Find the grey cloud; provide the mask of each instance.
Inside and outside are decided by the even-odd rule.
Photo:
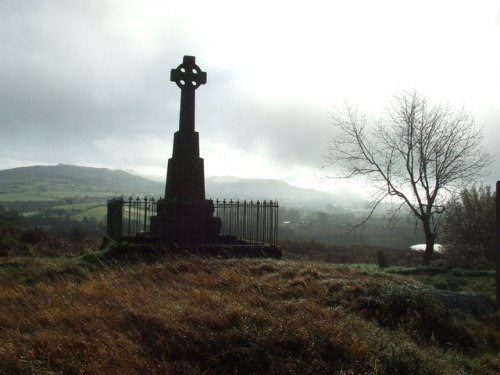
[[[197,129],[200,133],[202,146],[204,141],[219,141],[233,148],[250,152],[261,150],[277,168],[284,170],[291,165],[304,165],[314,170],[322,163],[328,140],[333,133],[328,120],[328,108],[284,102],[274,104],[247,92],[238,75],[230,66],[211,65],[213,51],[206,47],[202,37],[197,41],[184,22],[177,22],[178,15],[172,13],[159,24],[155,24],[150,47],[129,36],[119,27],[122,7],[122,1],[4,1],[0,2],[0,47],[2,54],[0,61],[0,159],[38,160],[47,163],[95,163],[116,165],[128,148],[137,155],[136,159],[151,162],[152,156],[140,156],[142,137],[156,137],[166,149],[157,150],[160,160],[168,158],[172,135],[178,125],[179,89],[169,81],[170,69],[180,64],[184,54],[195,54],[200,67],[208,73],[208,83],[197,91]],[[126,148],[126,150],[103,150],[102,144]],[[258,47],[249,46],[256,55],[261,51]]]
[[[176,99],[174,93],[167,90],[170,53],[169,49],[160,50],[150,56],[140,57],[132,51],[136,46],[114,35],[100,19],[97,23],[87,12],[79,13],[64,3],[55,10],[43,2],[38,2],[39,7],[16,9],[17,13],[9,16],[8,11],[15,13],[11,8],[3,11],[3,17],[6,21],[3,25],[2,51],[8,51],[7,56],[0,61],[0,120],[4,135],[23,133],[37,136],[43,134],[62,137],[77,134],[86,138],[99,134],[104,135],[139,130],[156,132],[167,115],[167,103]]]
[[[299,108],[291,103],[276,105],[255,100],[246,96],[239,96],[236,87],[232,99],[226,94],[220,92],[205,103],[199,101],[198,129],[203,136],[208,136],[214,139],[222,139],[235,148],[251,151],[257,149],[265,149],[267,154],[276,162],[303,164],[317,166],[326,147],[326,140],[330,133],[329,123],[326,112],[318,108]]]

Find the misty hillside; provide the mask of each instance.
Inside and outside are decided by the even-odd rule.
[[[0,171],[0,193],[20,193],[37,188],[38,191],[45,191],[48,195],[52,195],[51,192],[68,190],[70,186],[82,188],[82,193],[85,191],[92,195],[92,193],[122,194],[124,193],[137,192],[143,194],[149,194],[160,195],[164,188],[163,184],[156,182],[118,170],[113,170],[102,168],[85,167],[60,164],[55,166],[37,166],[23,167],[5,170]],[[66,188],[61,190],[62,187]]]
[[[226,176],[224,177],[210,177],[206,179],[206,191],[207,197],[222,197],[228,199],[258,199],[286,201],[317,202],[329,202],[333,200],[334,196],[330,194],[316,190],[297,187],[280,180],[272,179],[248,179]]]
[[[112,196],[124,194],[151,195],[158,197],[163,195],[165,187],[164,183],[157,182],[119,170],[59,164],[54,166],[34,166],[17,168],[0,171],[0,196],[4,195],[24,193],[32,195],[62,197],[89,195]],[[206,198],[245,199],[258,199],[262,200],[277,199],[281,202],[305,202],[309,203],[318,202],[329,202],[335,199],[333,195],[312,189],[306,189],[293,186],[283,181],[270,179],[245,179],[234,177],[208,177],[206,181]]]

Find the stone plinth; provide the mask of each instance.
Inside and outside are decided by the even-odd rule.
[[[151,218],[151,232],[159,235],[168,242],[213,242],[220,232],[222,224],[221,219],[217,217],[213,217],[214,209],[213,201],[204,199],[196,201],[186,202],[175,201],[164,199],[157,202],[157,216]]]
[[[199,141],[198,132],[181,131],[174,133],[174,138],[173,155],[168,162],[165,198],[172,201],[191,202],[205,199],[204,163],[203,159],[199,157]]]

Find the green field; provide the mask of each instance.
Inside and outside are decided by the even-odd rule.
[[[70,217],[75,220],[81,220],[85,218],[90,219],[92,218],[98,220],[96,221],[100,221],[102,220],[106,217],[107,213],[107,207],[106,203],[98,206],[92,206],[82,210],[81,212],[74,214],[73,213]]]
[[[46,185],[39,185],[35,184],[28,184],[3,187],[3,188],[0,192],[0,201],[33,200],[49,200],[66,199],[78,197],[96,197],[94,198],[111,197],[117,194],[111,191],[100,190],[90,185],[78,184],[80,185],[74,185],[62,183],[56,183],[52,186]]]
[[[0,194],[0,202],[13,202],[20,201],[18,202],[33,201],[44,201],[42,202],[51,201],[58,201],[58,198],[55,197],[43,196],[37,194],[25,192],[16,192],[14,193],[8,193]]]

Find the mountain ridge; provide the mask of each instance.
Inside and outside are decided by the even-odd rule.
[[[21,192],[25,189],[32,189],[56,190],[61,186],[84,186],[87,192],[100,191],[109,195],[134,194],[142,195],[149,194],[157,196],[163,195],[165,184],[121,170],[114,170],[106,168],[87,167],[64,164],[57,165],[39,165],[0,170],[0,194]],[[286,201],[330,201],[334,199],[334,195],[316,190],[298,187],[278,179],[265,179],[243,178],[231,176],[215,176],[206,178],[205,182],[207,198],[220,199],[268,199]]]
[[[298,187],[290,184],[285,181],[277,179],[268,179],[243,178],[232,176],[214,176],[206,178],[206,186],[207,194],[214,193],[226,198],[239,199],[250,199],[257,196],[263,199],[273,199],[297,201],[320,201],[318,200],[330,201],[334,199],[334,195],[314,189]]]

